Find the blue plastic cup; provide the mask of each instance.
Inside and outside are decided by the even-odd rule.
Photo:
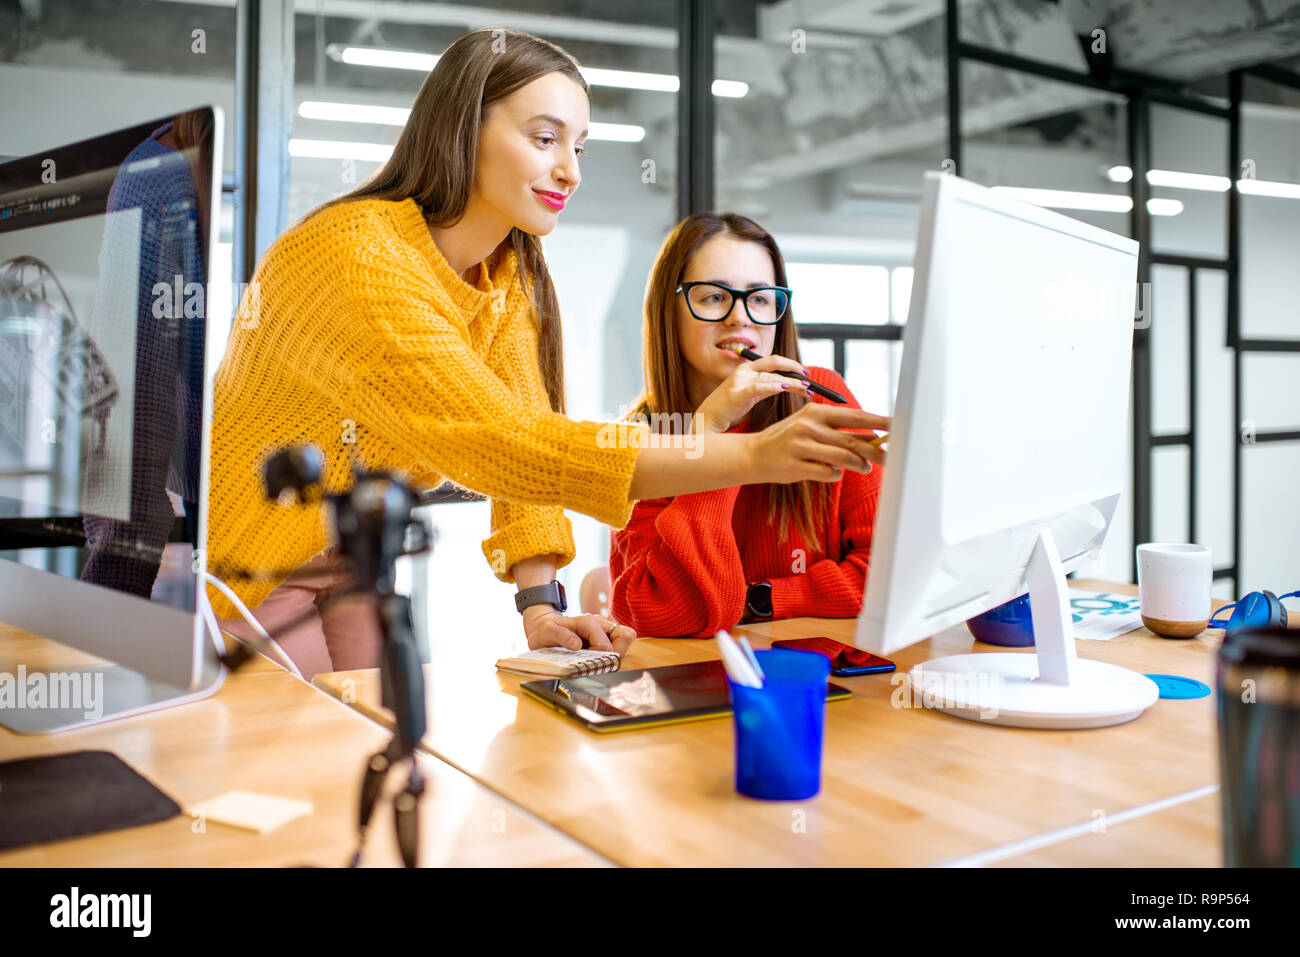
[[[766,677],[763,688],[748,688],[729,681],[735,729],[735,789],[748,796],[768,800],[802,800],[816,795],[820,790],[826,702],[831,661],[826,656],[813,652],[780,649],[755,652]]]

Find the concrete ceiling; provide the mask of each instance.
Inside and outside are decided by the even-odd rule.
[[[748,96],[719,106],[720,159],[735,187],[757,189],[870,160],[912,152],[942,150],[947,138],[943,17],[925,19],[887,37],[861,35],[879,21],[878,12],[890,6],[887,0],[781,0],[760,11],[759,21],[773,44],[790,23],[801,22],[836,31],[856,47],[790,53],[788,39]],[[1105,30],[1108,47],[1118,65],[1190,83],[1203,77],[1300,53],[1300,0],[1267,3],[1232,0],[1114,0]],[[964,41],[1086,72],[1084,53],[1060,5],[1039,0],[970,0],[962,5],[961,30]],[[1108,98],[1094,91],[971,64],[963,68],[963,131],[968,137],[1103,102]],[[719,72],[735,75],[740,64],[719,52]]]
[[[716,47],[718,76],[750,83],[747,97],[717,100],[720,186],[725,189],[761,189],[903,154],[941,161],[946,139],[946,84],[942,0],[775,0],[769,3],[718,0],[723,33]],[[478,0],[474,3],[385,0],[299,0],[296,82],[349,87],[385,98],[412,94],[422,77],[401,71],[350,69],[324,63],[320,42],[357,42],[363,38],[401,48],[435,49],[465,29],[501,20],[557,39],[588,65],[675,72],[675,0]],[[1068,18],[1069,9],[1106,18],[1107,44],[1117,64],[1175,79],[1209,92],[1207,80],[1236,67],[1300,56],[1300,0],[985,0],[963,0],[961,34],[970,42],[1085,71],[1085,57]],[[234,74],[234,0],[83,0],[61,3],[0,0],[0,60],[157,73],[230,77]],[[964,68],[963,128],[969,138],[1092,106],[1107,99],[1089,90],[973,65]],[[674,96],[595,87],[592,109],[610,120],[639,123],[652,130],[648,143],[674,143],[678,118]],[[189,51],[189,30],[201,24],[208,32],[208,53],[198,58]],[[669,189],[675,180],[675,155],[659,155],[660,184]]]

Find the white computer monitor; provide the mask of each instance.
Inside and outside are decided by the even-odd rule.
[[[207,321],[221,211],[222,113],[216,107],[202,107],[94,136],[0,164],[0,620],[114,663],[45,673],[22,665],[7,680],[42,692],[0,700],[0,724],[25,734],[63,730],[202,698],[217,689],[224,673],[204,623],[203,573],[212,377]]]
[[[1065,575],[1097,556],[1120,500],[1128,463],[1126,435],[1138,243],[949,175],[930,173],[925,178],[912,293],[889,454],[875,528],[870,573],[854,642],[861,648],[884,655],[917,642],[1029,592],[1037,653],[984,653],[945,657],[914,667],[910,678],[925,702],[956,716],[1024,727],[1095,727],[1134,719],[1159,696],[1154,681],[1126,669],[1076,657]]]

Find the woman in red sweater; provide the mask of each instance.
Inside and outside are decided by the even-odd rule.
[[[742,486],[638,502],[626,527],[612,532],[610,565],[612,617],[643,635],[708,637],[741,621],[803,616],[854,617],[860,612],[882,471],[878,466],[867,473],[841,472],[835,482]],[[799,381],[774,374],[779,369],[801,372],[846,397],[851,408],[861,408],[833,370],[801,367],[783,258],[773,238],[753,221],[738,215],[697,214],[684,220],[667,239],[652,270],[645,301],[645,392],[631,416],[648,421],[653,432],[756,432],[812,403],[830,403],[808,392]],[[740,343],[765,357],[750,363],[732,350]],[[878,416],[874,428],[888,431],[890,419]]]

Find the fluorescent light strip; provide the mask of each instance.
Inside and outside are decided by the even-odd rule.
[[[1153,198],[1147,201],[1148,212],[1152,215],[1161,216],[1171,216],[1180,214],[1184,210],[1184,205],[1179,199]]]
[[[303,118],[331,121],[366,123],[381,125],[404,126],[410,114],[409,109],[316,101],[302,101],[297,112]],[[593,140],[636,143],[644,140],[647,131],[641,125],[592,122],[588,130],[588,140]],[[302,140],[303,143],[320,142],[339,142]],[[378,144],[359,144],[372,146]]]
[[[1267,196],[1282,198],[1300,199],[1300,185],[1291,183],[1248,179],[1241,179],[1236,182],[1239,193],[1246,195]]]
[[[385,162],[391,154],[394,147],[388,145],[347,141],[313,140],[309,139],[291,138],[288,144],[289,155],[298,158],[343,159],[352,159],[373,162]]]
[[[742,98],[748,93],[749,85],[743,81],[719,79],[712,81],[711,90],[714,96],[726,98]]]
[[[1219,192],[1226,192],[1230,187],[1231,183],[1228,177],[1157,169],[1147,171],[1147,180],[1149,184],[1155,186]]]
[[[304,101],[298,107],[298,115],[307,119],[364,123],[394,126],[404,126],[409,116],[409,109],[334,102]]]
[[[676,93],[679,87],[679,82],[676,76],[642,72],[583,67],[579,69],[588,84],[659,92]]]
[[[1103,194],[1047,189],[995,186],[992,191],[1032,204],[1049,208],[1071,209],[1118,213],[1126,213],[1131,209],[1132,203],[1130,196],[1116,194]],[[1152,199],[1147,202],[1147,211],[1153,215],[1168,216],[1177,215],[1183,211],[1183,204],[1178,200]]]
[[[429,72],[439,59],[438,55],[369,47],[343,46],[334,48],[330,53],[343,62],[348,64]],[[589,84],[596,85],[659,92],[676,93],[680,87],[677,76],[644,72],[582,67],[580,71]],[[742,98],[748,93],[749,85],[743,81],[715,79],[712,84],[712,91],[715,96],[727,98]]]
[[[1147,180],[1152,185],[1205,191],[1226,192],[1232,184],[1228,177],[1154,169],[1147,172]],[[1237,181],[1237,190],[1243,194],[1300,199],[1300,185],[1291,183],[1248,179],[1241,179]],[[1126,183],[1132,180],[1132,170],[1126,166],[1112,166],[1107,171],[1107,176],[1112,182]]]
[[[639,125],[596,122],[590,122],[588,130],[588,140],[595,140],[634,143],[638,143],[644,140],[646,133],[645,128]]]
[[[412,51],[350,46],[344,46],[339,50],[338,58],[346,64],[429,72],[439,59],[437,55],[420,53]]]
[[[1158,169],[1152,169],[1147,172],[1147,182],[1154,186],[1207,191],[1226,192],[1231,184],[1227,177]],[[1107,176],[1112,182],[1127,183],[1132,180],[1132,170],[1127,166],[1113,166],[1108,169]]]

